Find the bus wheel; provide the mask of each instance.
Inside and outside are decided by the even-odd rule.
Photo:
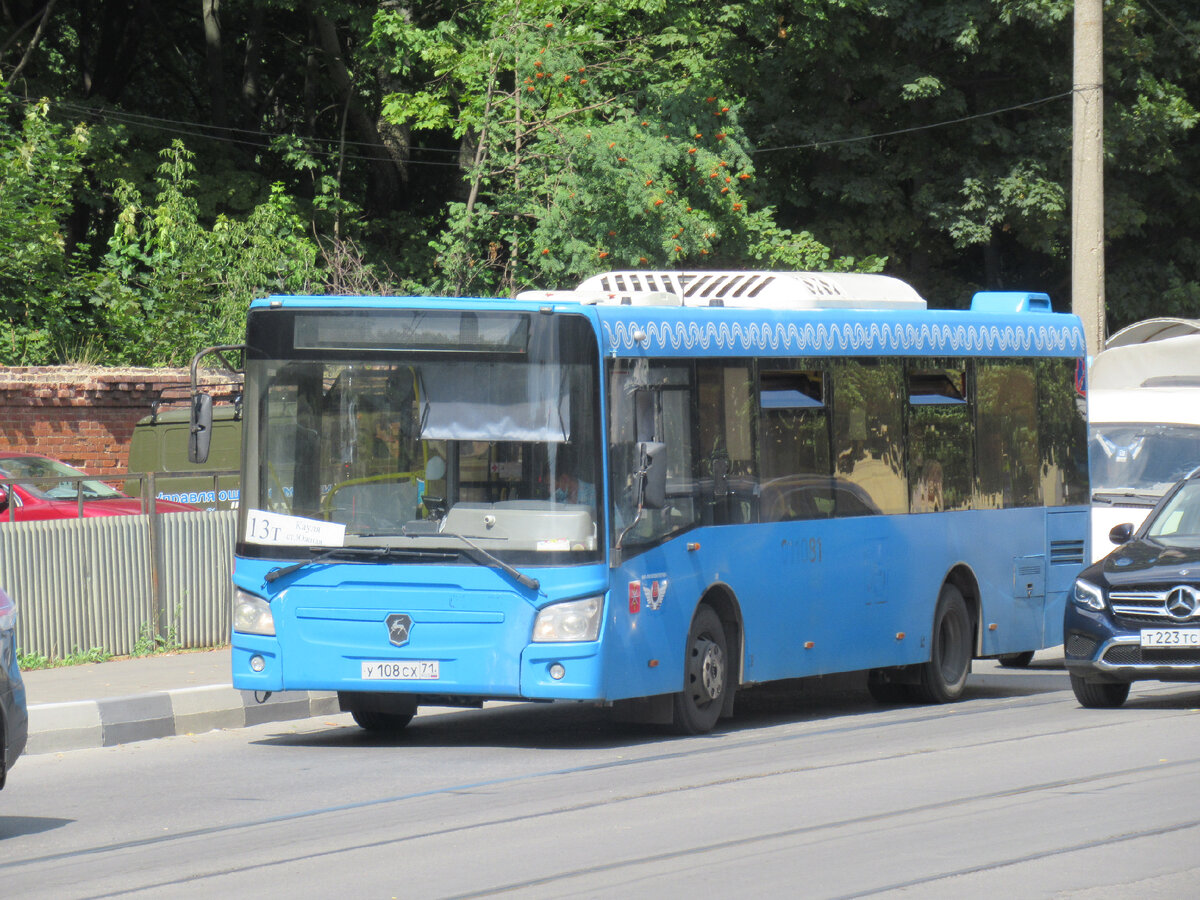
[[[1118,708],[1124,703],[1130,692],[1131,683],[1092,683],[1072,673],[1070,680],[1072,689],[1080,705],[1086,708]]]
[[[687,641],[683,691],[674,697],[674,725],[679,732],[685,734],[699,734],[711,731],[719,719],[729,687],[728,655],[724,629],[718,616],[710,606],[700,605],[693,619]]]
[[[366,731],[379,734],[396,734],[403,730],[412,720],[414,714],[402,714],[390,713],[368,710],[356,709],[350,711],[355,722]]]
[[[932,635],[931,659],[920,667],[920,680],[911,687],[913,699],[927,703],[945,703],[960,699],[971,669],[972,649],[972,635],[971,618],[961,592],[952,584],[947,583],[941,588],[934,619]]]
[[[1024,652],[1002,655],[998,657],[998,661],[1001,667],[1010,668],[1024,668],[1028,667],[1034,656],[1034,651],[1028,651]]]

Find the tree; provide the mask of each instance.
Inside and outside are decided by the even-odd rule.
[[[48,103],[27,106],[19,128],[10,128],[11,101],[0,92],[0,311],[7,332],[0,341],[0,362],[6,365],[40,363],[76,340],[80,314],[79,285],[85,281],[70,257],[65,233],[89,139],[87,127],[65,128],[48,121]]]
[[[200,221],[194,190],[192,155],[178,141],[164,153],[158,176],[158,191],[152,203],[145,202],[136,187],[118,182],[117,196],[122,208],[105,256],[93,300],[111,359],[121,363],[183,365],[202,346],[240,341],[249,300],[267,293],[303,293],[319,286],[321,278],[316,266],[318,246],[305,235],[306,224],[279,186],[243,222],[220,215],[210,228]]]
[[[886,254],[889,271],[913,282],[936,306],[964,305],[975,289],[1026,287],[1049,291],[1063,310],[1069,298],[1069,216],[1072,4],[1067,0],[886,0],[788,3],[771,38],[759,36],[758,101],[747,113],[747,127],[757,138],[756,162],[762,181],[780,187],[779,219],[804,221],[842,251]],[[1182,3],[1154,4],[1167,18],[1155,17],[1147,4],[1131,1],[1111,4],[1106,16],[1106,122],[1109,313],[1113,327],[1171,305],[1200,314],[1196,246],[1189,234],[1154,227],[1172,221],[1195,199],[1197,158],[1190,132],[1195,126],[1200,27],[1194,10]]]
[[[753,257],[769,265],[851,268],[855,260],[831,260],[829,250],[807,233],[794,234],[776,225],[771,208],[756,204],[747,139],[735,104],[707,61],[698,23],[668,27],[666,8],[640,3],[609,4],[601,11],[589,5],[517,0],[466,9],[424,28],[403,11],[377,16],[374,43],[393,47],[393,72],[409,77],[415,88],[386,97],[383,115],[418,132],[451,133],[468,149],[465,196],[447,205],[447,228],[435,239],[441,286],[452,292],[512,292],[528,286],[571,284],[605,267],[743,266]],[[880,261],[872,257],[864,265],[878,269]]]
[[[236,292],[294,283],[314,289],[503,294],[529,287],[567,287],[600,269],[620,267],[732,267],[885,270],[910,281],[936,306],[965,305],[976,288],[1047,290],[1062,310],[1069,295],[1070,0],[751,0],[720,4],[658,0],[496,0],[488,3],[249,0],[8,0],[0,6],[0,140],[3,163],[0,281],[9,360],[53,360],[84,346],[107,348],[104,329],[112,329],[115,358],[167,359],[182,339],[229,332],[245,305]],[[1110,329],[1155,313],[1200,316],[1200,245],[1189,227],[1200,186],[1200,144],[1194,140],[1200,84],[1200,17],[1187,0],[1110,0],[1106,13],[1107,287]],[[266,247],[296,249],[296,270],[275,271]],[[164,148],[188,161],[186,177],[160,172]],[[246,272],[237,290],[222,279]]]

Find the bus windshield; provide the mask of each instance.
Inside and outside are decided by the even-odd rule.
[[[590,561],[599,558],[601,526],[596,417],[597,353],[593,332],[580,317],[507,316],[491,324],[486,313],[471,313],[476,343],[459,341],[440,313],[436,333],[415,329],[411,313],[393,310],[393,314],[297,316],[290,344],[275,332],[263,341],[268,358],[256,358],[252,315],[245,392],[257,433],[248,436],[243,518],[256,510],[344,526],[345,547],[400,547],[465,553],[466,540],[510,564]],[[242,549],[249,555],[306,557],[308,548],[248,543]],[[410,346],[386,347],[380,337]]]

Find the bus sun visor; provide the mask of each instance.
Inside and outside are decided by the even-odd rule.
[[[570,402],[561,371],[556,367],[498,363],[475,363],[469,366],[431,363],[421,367],[424,401],[420,437],[425,440],[517,441],[559,443],[569,441]]]

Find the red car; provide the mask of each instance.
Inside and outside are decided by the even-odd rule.
[[[64,463],[40,455],[13,453],[0,453],[0,522],[42,520],[121,515],[136,515],[143,513],[142,502]],[[195,511],[196,507],[159,499],[156,505],[157,512]]]

